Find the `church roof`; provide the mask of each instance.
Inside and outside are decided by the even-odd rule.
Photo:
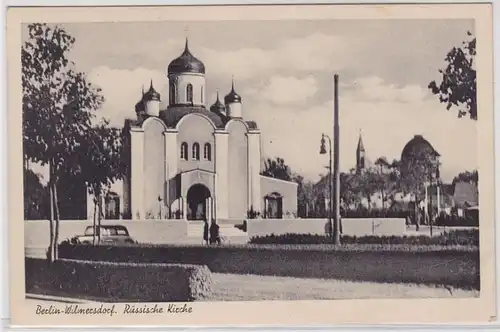
[[[188,46],[188,41],[186,37],[185,49],[182,54],[171,62],[168,67],[168,74],[190,73],[194,73],[205,74],[205,68],[204,64],[191,53]]]
[[[160,112],[160,117],[169,128],[174,128],[177,124],[184,116],[189,114],[196,113],[202,114],[208,117],[213,123],[217,128],[223,128],[227,122],[227,120],[222,114],[218,114],[214,112],[208,111],[203,107],[197,106],[171,106],[166,109]]]
[[[232,82],[232,87],[230,93],[224,97],[224,101],[226,105],[232,103],[241,103],[241,96],[235,92],[234,83],[234,79]]]
[[[221,113],[225,112],[225,105],[220,102],[219,96],[219,92],[217,90],[217,97],[216,101],[210,108],[211,111],[217,113]]]
[[[208,117],[217,129],[224,129],[226,124],[232,119],[219,112],[208,111],[204,108],[199,106],[171,106],[166,109],[160,111],[159,116],[168,128],[175,128],[179,121],[186,115],[194,113],[202,114]],[[145,115],[142,119],[125,119],[126,127],[130,127],[141,126],[142,122],[150,116]],[[253,121],[245,121],[245,122],[250,130],[258,130],[257,122]]]
[[[150,101],[148,100],[153,100],[160,101],[160,94],[154,89],[152,80],[151,79],[150,87],[148,91],[143,95],[143,100]]]

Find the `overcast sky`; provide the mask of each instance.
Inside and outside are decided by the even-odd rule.
[[[222,97],[230,91],[231,75],[235,77],[236,90],[242,96],[244,119],[257,121],[262,133],[264,154],[271,157],[280,156],[297,172],[314,181],[322,173],[329,157],[318,154],[321,132],[332,135],[333,73],[340,74],[340,165],[343,172],[355,166],[355,151],[358,135],[361,130],[368,158],[374,160],[381,155],[390,159],[399,158],[403,146],[416,134],[424,135],[442,156],[442,177],[449,182],[459,172],[477,168],[477,124],[470,119],[458,119],[454,110],[448,112],[427,89],[429,81],[439,78],[437,70],[443,67],[446,53],[467,38],[466,31],[473,31],[473,20],[324,20],[317,21],[234,21],[143,23],[100,23],[64,24],[63,27],[77,40],[70,56],[79,70],[87,72],[91,81],[102,88],[106,101],[101,111],[114,125],[122,126],[125,118],[135,118],[134,106],[141,95],[141,87],[152,79],[163,100],[168,101],[166,70],[169,63],[183,51],[185,36],[189,37],[190,51],[205,64],[209,104],[215,100],[215,90],[219,89]]]

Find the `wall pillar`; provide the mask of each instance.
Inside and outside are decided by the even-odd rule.
[[[187,211],[188,213],[187,199],[186,197],[182,197],[182,205],[183,203],[182,212],[182,218],[185,220],[187,220]]]
[[[255,212],[262,212],[261,199],[262,201],[261,192],[261,178],[260,174],[261,160],[261,152],[260,131],[250,131],[247,136],[248,138],[248,149],[249,179],[249,205],[248,210],[251,206]]]
[[[165,203],[168,207],[170,212],[172,211],[171,204],[176,200],[179,195],[176,191],[175,178],[178,172],[178,160],[180,151],[178,145],[178,130],[168,129],[164,132],[165,142],[165,195]]]
[[[130,133],[131,135],[131,176],[131,219],[141,219],[145,218],[143,202],[144,198],[144,131],[140,128],[132,128]]]
[[[182,219],[183,215],[182,213],[183,203],[182,204],[183,198],[181,197],[179,197],[177,201],[178,203],[178,208],[177,212],[178,210],[179,219]],[[175,218],[177,219],[177,215]]]
[[[212,212],[213,214],[213,201],[212,197],[208,197],[207,200],[207,219],[208,223],[211,223],[213,217]]]
[[[215,219],[223,219],[228,218],[229,207],[228,202],[228,166],[229,136],[226,131],[216,131],[215,134],[215,175],[214,195],[215,199]]]

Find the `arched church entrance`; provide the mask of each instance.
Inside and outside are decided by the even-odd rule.
[[[283,198],[281,194],[276,192],[272,193],[272,194],[265,196],[264,202],[265,206],[265,216],[266,218],[275,219],[279,219],[283,218]]]
[[[206,219],[208,220],[212,210],[211,205],[211,196],[210,191],[205,185],[201,184],[193,184],[189,189],[187,193],[187,220],[202,220]]]

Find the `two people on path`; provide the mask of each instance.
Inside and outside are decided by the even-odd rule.
[[[221,240],[220,236],[219,225],[216,224],[215,220],[212,220],[211,224],[209,227],[208,221],[204,219],[204,226],[203,237],[204,243],[208,245],[211,244],[221,244]]]

